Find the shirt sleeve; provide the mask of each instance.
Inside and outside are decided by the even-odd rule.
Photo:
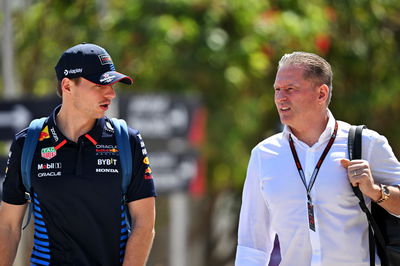
[[[149,197],[155,197],[156,194],[153,177],[147,152],[144,142],[139,132],[133,129],[129,129],[130,139],[132,151],[133,165],[132,176],[132,180],[128,188],[127,195],[127,201],[129,202]]]
[[[25,189],[22,182],[21,173],[21,149],[22,145],[20,145],[22,140],[16,137],[13,141],[10,149],[5,172],[5,179],[3,185],[2,200],[7,203],[17,205],[21,205],[26,203],[25,194]]]
[[[368,158],[372,175],[375,183],[381,184],[392,185],[400,185],[400,164],[387,140],[384,136],[380,135],[374,131],[368,130],[371,135],[367,140],[367,145],[364,146],[364,138],[363,141],[363,154],[365,148],[367,152],[367,156],[362,158]],[[400,218],[400,215],[397,215],[390,213],[394,216]],[[368,145],[368,141],[370,142]]]
[[[367,154],[362,158],[367,158],[370,165],[372,175],[376,183],[390,185],[400,185],[400,164],[388,142],[385,137],[371,130],[367,130],[369,134],[367,136],[366,142],[366,146],[363,145],[363,154],[366,150]],[[364,139],[363,142],[364,145]]]
[[[274,234],[271,229],[270,222],[270,214],[266,203],[262,194],[262,184],[259,177],[260,173],[260,163],[256,148],[254,149],[251,156],[247,170],[247,174],[243,190],[242,203],[240,214],[238,234],[238,243],[235,264],[237,266],[267,266],[270,259],[270,254],[273,248]]]

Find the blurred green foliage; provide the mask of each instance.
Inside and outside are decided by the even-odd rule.
[[[334,73],[334,88],[331,109],[338,119],[358,124],[365,124],[388,137],[396,153],[400,155],[400,51],[400,0],[272,0],[268,1],[248,0],[113,0],[106,1],[82,0],[71,1],[36,0],[13,13],[18,74],[25,94],[45,95],[55,92],[55,76],[53,68],[63,50],[80,42],[94,42],[106,48],[112,56],[118,70],[136,76],[136,84],[133,89],[125,87],[120,89],[140,91],[156,91],[201,94],[208,111],[207,140],[202,150],[208,161],[208,179],[211,192],[227,188],[241,189],[251,148],[263,139],[279,130],[279,124],[274,105],[272,88],[278,60],[284,53],[300,50],[318,53],[331,63]]]

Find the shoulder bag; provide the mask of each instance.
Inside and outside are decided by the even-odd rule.
[[[368,218],[369,228],[370,265],[375,266],[375,243],[376,245],[378,254],[381,260],[381,266],[400,266],[400,218],[393,216],[375,202],[371,202],[371,213],[365,203],[363,195],[359,188],[352,186],[354,193],[360,201],[359,204],[361,208]],[[361,159],[362,149],[361,141],[362,137],[362,131],[366,126],[352,126],[349,133],[348,140],[348,148],[350,160]]]

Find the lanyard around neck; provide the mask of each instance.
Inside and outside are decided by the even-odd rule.
[[[293,140],[291,135],[289,135],[289,142],[293,157],[295,161],[297,169],[299,173],[301,179],[307,191],[307,197],[310,202],[312,202],[310,194],[312,188],[314,184],[319,171],[322,164],[325,158],[333,144],[337,134],[338,128],[338,124],[336,120],[335,122],[335,126],[334,131],[328,143],[318,161],[315,167],[309,183],[307,187],[307,185],[305,175],[296,151]]]

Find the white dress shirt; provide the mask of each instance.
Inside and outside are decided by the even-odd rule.
[[[291,130],[286,126],[283,132],[270,137],[258,144],[252,151],[243,192],[238,235],[238,243],[235,266],[268,266],[275,235],[279,237],[282,266],[369,266],[368,222],[366,216],[359,207],[359,202],[352,190],[347,175],[347,171],[340,163],[341,158],[348,158],[347,142],[350,125],[344,122],[338,121],[338,134],[321,167],[311,192],[314,208],[316,231],[309,230],[306,189],[301,180],[290,149],[288,138]],[[369,162],[374,180],[377,184],[400,185],[400,165],[385,137],[371,130],[364,130],[362,140],[362,158]],[[314,169],[334,130],[335,120],[329,111],[329,120],[326,128],[317,142],[311,147],[300,141],[292,134],[294,144],[308,184]],[[370,207],[371,199],[366,197],[366,204]],[[376,265],[380,265],[380,260],[376,255]]]

